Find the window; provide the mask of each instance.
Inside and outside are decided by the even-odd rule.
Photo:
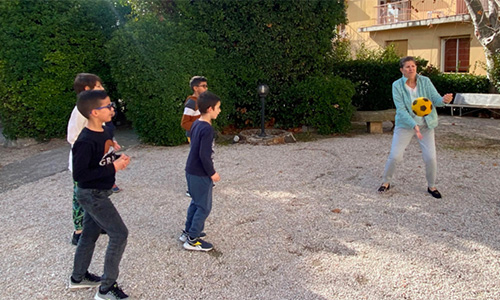
[[[441,67],[444,72],[469,72],[470,62],[469,58],[470,56],[470,43],[471,39],[468,37],[453,37],[451,38],[446,38],[442,40]]]
[[[395,51],[398,56],[403,57],[408,55],[408,40],[394,40],[392,41],[386,41],[386,46],[393,45]]]

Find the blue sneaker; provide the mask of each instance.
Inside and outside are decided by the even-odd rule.
[[[117,193],[121,191],[121,190],[115,183],[112,188],[113,193]]]
[[[186,250],[197,251],[202,251],[207,252],[213,249],[213,245],[207,242],[206,242],[199,238],[192,239],[188,235],[186,242],[184,242],[183,246]]]

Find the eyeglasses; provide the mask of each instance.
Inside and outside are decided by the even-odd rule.
[[[197,87],[208,88],[208,85],[206,84],[202,85],[197,85],[199,86]]]
[[[94,109],[99,110],[104,109],[106,108],[110,110],[111,110],[111,108],[115,109],[116,108],[115,103],[111,102],[111,103],[105,106],[99,107]]]

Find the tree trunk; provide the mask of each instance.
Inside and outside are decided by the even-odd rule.
[[[500,54],[499,50],[500,48],[500,25],[498,21],[498,11],[500,7],[500,0],[488,0],[488,7],[483,7],[483,6],[480,0],[464,0],[467,6],[475,29],[475,34],[478,40],[484,49],[487,67],[488,77],[491,83],[493,81],[492,72],[493,68],[499,68],[500,66],[496,66],[493,57],[496,54]],[[493,84],[490,84],[490,90],[494,88]],[[489,12],[486,16],[485,8]]]

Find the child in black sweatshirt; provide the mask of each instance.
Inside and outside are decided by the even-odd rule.
[[[73,178],[77,183],[76,194],[77,200],[85,212],[83,222],[83,230],[75,252],[73,272],[69,284],[70,289],[85,288],[100,285],[99,289],[96,294],[95,299],[128,299],[127,295],[119,288],[116,282],[119,272],[119,265],[127,242],[128,230],[109,197],[112,193],[112,188],[115,181],[115,173],[126,168],[131,160],[127,155],[116,156],[112,136],[108,128],[102,124],[110,121],[114,113],[114,107],[105,91],[100,90],[84,91],[78,95],[77,107],[80,113],[88,119],[88,124],[82,131],[73,146]],[[88,272],[96,242],[102,230],[105,230],[110,238],[106,252],[103,277],[99,277]]]

